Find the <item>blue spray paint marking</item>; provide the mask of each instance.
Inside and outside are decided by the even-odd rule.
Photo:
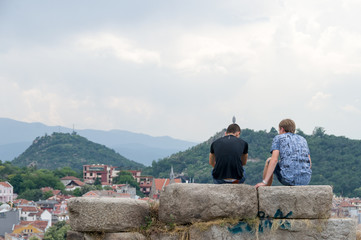
[[[275,214],[274,217],[275,218],[287,218],[293,214],[293,213],[291,210],[287,215],[283,216],[283,212],[279,209],[278,209]]]
[[[252,232],[253,230],[252,228],[248,223],[240,221],[238,224],[232,227],[229,227],[228,229],[231,233],[235,234],[245,232],[243,231]]]
[[[262,234],[265,229],[271,229],[273,224],[273,221],[275,221],[263,212],[259,210],[258,215],[260,222],[258,227],[258,231]],[[252,228],[248,223],[241,221],[236,225],[228,228],[229,231],[234,234],[241,233],[245,231],[250,232],[254,231],[253,230]],[[282,219],[290,217],[293,213],[292,211],[291,211],[285,215],[283,213],[279,208],[275,213],[274,218],[282,218]],[[278,220],[280,224],[279,227],[281,229],[290,229],[292,224],[288,221]]]

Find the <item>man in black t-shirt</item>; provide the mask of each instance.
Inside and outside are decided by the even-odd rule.
[[[248,156],[248,143],[243,140],[239,138],[241,131],[240,127],[235,123],[228,126],[225,136],[214,141],[211,145],[209,157],[209,163],[213,168],[212,174],[214,183],[218,184],[229,183],[244,183],[245,177],[243,166],[246,165]]]

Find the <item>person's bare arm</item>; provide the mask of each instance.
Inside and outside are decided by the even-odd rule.
[[[242,166],[246,165],[248,157],[248,154],[243,154],[241,157]]]
[[[312,164],[310,155],[308,155],[310,163],[310,170],[312,168]]]
[[[211,153],[209,155],[209,163],[214,169],[216,162],[215,154]]]
[[[269,183],[273,175],[274,170],[277,164],[279,155],[279,150],[273,150],[271,158],[269,163],[268,166],[266,174],[263,180],[267,183]],[[261,186],[267,186],[268,184],[263,183],[265,182],[259,182],[261,183],[256,184],[256,188],[257,188]]]

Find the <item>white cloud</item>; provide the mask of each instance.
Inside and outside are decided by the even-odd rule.
[[[113,96],[111,97],[106,98],[102,101],[103,103],[105,108],[107,108],[111,111],[119,111],[123,113],[121,114],[128,115],[126,114],[132,115],[134,114],[139,116],[140,117],[148,119],[157,113],[157,111],[152,104],[140,98],[130,97],[121,97]]]
[[[308,104],[308,105],[312,110],[316,111],[320,110],[326,106],[328,102],[327,103],[328,99],[332,96],[329,94],[328,94],[321,92],[317,92],[314,96],[313,95],[311,99]]]
[[[356,122],[360,120],[360,103],[354,101],[359,95],[361,71],[361,14],[361,5],[356,1],[254,1],[238,1],[226,2],[206,1],[182,3],[166,3],[157,1],[140,6],[133,3],[120,3],[113,1],[108,5],[88,3],[86,12],[68,12],[70,20],[55,18],[48,25],[46,20],[50,15],[60,16],[60,12],[35,0],[20,11],[13,11],[1,16],[0,27],[0,60],[0,94],[3,117],[29,121],[38,121],[54,125],[58,124],[75,125],[79,128],[120,129],[201,141],[227,125],[235,114],[242,128],[267,129],[276,126],[283,117],[293,117],[303,130],[313,129],[315,125],[326,127],[328,133],[336,132],[344,114]],[[361,130],[341,128],[347,134],[353,134],[361,137]],[[68,3],[58,2],[58,8],[65,9],[69,7]],[[29,13],[39,15],[36,19],[30,17]],[[23,20],[29,18],[25,29]],[[31,5],[34,11],[27,10]]]
[[[78,37],[77,44],[83,51],[89,51],[98,57],[103,57],[114,56],[120,60],[129,61],[140,64],[145,63],[151,63],[160,64],[161,62],[159,53],[153,50],[149,50],[142,48],[138,46],[130,40],[116,35],[113,33],[96,33],[96,34]]]
[[[361,110],[358,108],[352,105],[346,105],[342,107],[342,110],[346,112],[347,113],[356,114],[354,115],[359,115],[361,114]]]

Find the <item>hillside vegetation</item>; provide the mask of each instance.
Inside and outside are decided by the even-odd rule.
[[[83,165],[90,164],[105,164],[119,167],[122,169],[142,169],[144,165],[130,160],[115,152],[115,151],[104,146],[90,141],[85,138],[80,136],[75,133],[71,134],[67,133],[54,133],[51,135],[46,135],[42,137],[38,137],[34,140],[32,145],[23,153],[12,161],[12,164],[19,166],[25,166],[34,165],[39,169],[56,169],[64,167],[69,167],[75,170],[82,170]]]
[[[325,134],[324,128],[316,128],[312,135],[305,135],[299,128],[296,132],[307,139],[311,153],[313,175],[310,185],[332,185],[334,189],[334,194],[345,196],[357,196],[361,197],[361,160],[361,141]],[[212,183],[211,172],[212,168],[208,163],[208,156],[211,143],[216,139],[224,135],[224,131],[221,131],[207,141],[191,148],[186,151],[180,152],[158,161],[153,161],[152,167],[147,168],[142,172],[158,177],[169,177],[169,172],[172,165],[175,173],[182,174],[191,178],[200,183]],[[270,155],[269,151],[273,137],[277,135],[277,130],[273,128],[269,131],[256,131],[244,128],[240,137],[249,143],[249,160],[245,168],[246,172],[246,183],[253,185],[262,181],[262,173],[265,161]],[[276,185],[280,183],[275,180]]]

